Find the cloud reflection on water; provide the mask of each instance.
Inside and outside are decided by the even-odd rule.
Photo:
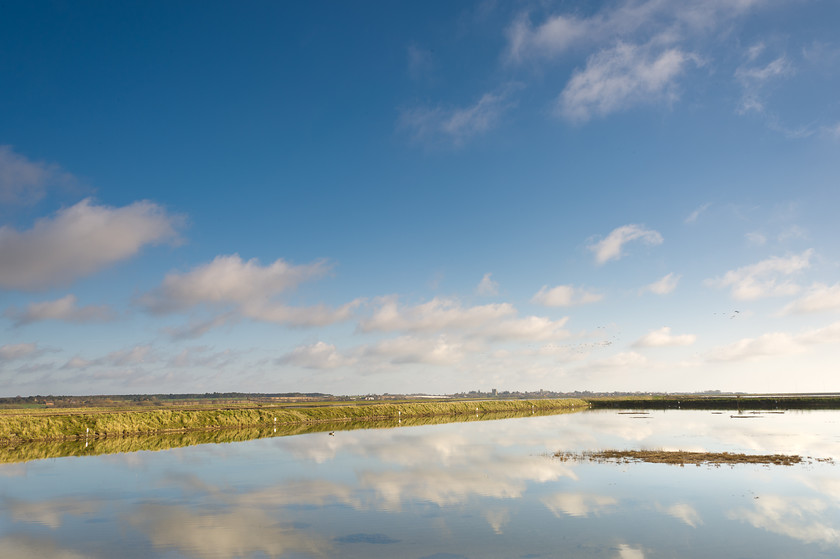
[[[832,464],[816,463],[787,467],[682,468],[663,464],[585,464],[552,460],[550,454],[559,449],[666,448],[784,452],[792,443],[804,453],[835,456],[838,444],[824,433],[832,428],[825,415],[782,415],[742,422],[706,412],[653,412],[643,423],[613,412],[404,428],[324,433],[106,457],[91,457],[37,462],[0,493],[0,557],[45,556],[71,559],[114,556],[128,536],[137,557],[178,556],[201,559],[229,557],[491,557],[548,556],[561,545],[576,545],[581,557],[629,559],[679,555],[683,545],[696,554],[726,531],[766,552],[804,557],[818,556],[812,545],[824,550],[840,548],[840,471]],[[95,534],[103,538],[96,549],[75,545],[64,549],[59,542],[74,541],[78,534]],[[39,488],[38,483],[52,477],[74,479],[72,487]],[[765,544],[760,534],[773,533],[781,538]],[[808,435],[795,441],[798,431]]]

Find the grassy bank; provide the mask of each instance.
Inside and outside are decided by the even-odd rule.
[[[250,427],[272,428],[277,426],[429,417],[479,415],[490,413],[559,411],[585,408],[588,404],[582,400],[566,399],[538,399],[534,400],[385,403],[380,404],[300,407],[293,408],[264,406],[250,408],[240,407],[225,409],[182,410],[160,409],[138,411],[64,410],[50,414],[42,411],[31,413],[26,410],[0,414],[0,445],[14,445],[24,441],[50,441],[91,439],[142,434],[239,429]]]
[[[644,397],[637,396],[617,397],[595,397],[586,399],[592,408],[597,409],[699,409],[722,410],[787,410],[840,409],[840,395],[835,394],[819,395],[780,395],[734,395],[728,396],[675,395]]]
[[[35,460],[74,456],[92,456],[143,451],[158,451],[204,444],[218,444],[240,442],[258,439],[320,433],[338,433],[360,429],[375,429],[499,420],[526,417],[553,415],[574,412],[578,408],[526,411],[490,412],[478,414],[447,415],[350,421],[326,422],[247,427],[238,429],[223,429],[126,436],[39,441],[20,441],[13,444],[0,445],[0,464],[25,462]]]

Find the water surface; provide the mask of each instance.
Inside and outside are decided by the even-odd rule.
[[[418,559],[577,557],[636,559],[641,558],[840,557],[840,411],[826,411],[755,414],[748,418],[733,418],[734,412],[672,410],[630,415],[609,410],[467,423],[314,433],[241,442],[99,456],[68,457],[0,465],[0,557],[103,558],[110,557],[223,558],[397,557]],[[722,467],[560,462],[552,453],[615,448],[778,453],[835,459],[835,464],[813,460],[794,466],[739,465]]]

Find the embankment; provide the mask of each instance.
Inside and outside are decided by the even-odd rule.
[[[746,395],[724,395],[720,396],[688,395],[605,397],[586,398],[592,409],[646,409],[650,410],[665,409],[749,410],[797,410],[840,409],[840,394],[769,394],[765,395],[750,394]]]
[[[21,441],[11,444],[0,445],[0,464],[26,462],[35,460],[73,456],[78,457],[144,451],[158,451],[207,444],[217,444],[241,442],[260,439],[319,433],[337,434],[358,429],[382,429],[454,423],[464,423],[573,413],[580,408],[521,411],[491,412],[477,414],[446,415],[349,421],[328,421],[324,422],[258,426],[227,429],[199,430],[126,436],[38,441]]]
[[[88,410],[76,412],[69,410],[54,414],[18,412],[0,414],[0,445],[14,445],[26,441],[53,441],[91,439],[146,434],[177,433],[258,427],[262,428],[287,425],[386,420],[442,416],[477,415],[504,412],[558,412],[589,407],[586,401],[574,399],[538,399],[534,400],[388,403],[376,404],[285,408],[266,406],[262,407],[225,409],[179,410],[165,409],[97,412]]]

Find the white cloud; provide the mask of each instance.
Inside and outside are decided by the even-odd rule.
[[[532,13],[519,13],[506,30],[507,44],[502,58],[510,65],[534,64],[538,65],[569,53],[588,56],[585,69],[575,69],[557,102],[557,113],[572,121],[582,121],[645,104],[674,102],[680,95],[679,80],[692,63],[698,67],[707,64],[691,51],[731,25],[735,19],[754,8],[767,4],[773,0],[689,0],[678,2],[655,0],[622,0],[603,4],[601,9],[585,16],[581,10],[561,12],[553,11],[539,17],[532,17]]]
[[[699,514],[694,507],[686,503],[678,503],[663,509],[667,514],[681,521],[687,525],[693,528],[703,524],[703,522]]]
[[[77,278],[89,275],[107,266],[135,255],[144,245],[155,244],[174,240],[181,219],[166,213],[162,207],[147,201],[136,202],[128,206],[117,208],[93,205],[87,198],[71,207],[59,211],[53,218],[40,218],[30,230],[20,232],[8,226],[0,227],[0,261],[4,262],[0,270],[0,288],[28,290],[36,290],[70,283]]]
[[[619,259],[622,255],[622,249],[625,244],[631,241],[640,240],[649,245],[660,245],[663,241],[661,234],[654,230],[645,229],[643,225],[629,224],[615,229],[604,239],[588,247],[595,253],[597,263],[602,264],[613,259]]]
[[[238,254],[228,256],[217,256],[212,262],[199,266],[184,274],[173,273],[167,274],[160,288],[142,300],[147,307],[154,312],[166,313],[189,308],[202,303],[217,304],[227,304],[231,303],[248,304],[255,300],[263,301],[277,294],[293,289],[303,282],[323,276],[330,270],[324,261],[303,265],[290,265],[280,258],[268,266],[262,266],[256,258],[244,262]]]
[[[322,341],[319,341],[314,344],[301,346],[295,348],[289,353],[278,359],[278,364],[289,364],[311,369],[332,369],[347,365],[352,364],[355,360],[341,355],[334,345],[326,343]]]
[[[488,323],[516,315],[516,310],[510,303],[498,303],[464,308],[455,300],[439,298],[412,307],[400,306],[397,297],[380,298],[380,306],[372,316],[360,322],[361,331],[390,331],[425,332],[449,329],[467,330],[480,328]]]
[[[802,314],[833,310],[840,310],[840,282],[830,286],[820,283],[814,283],[805,295],[789,304],[782,310],[782,314]]]
[[[71,185],[75,183],[73,176],[65,172],[57,165],[31,161],[25,157],[14,152],[11,146],[5,145],[0,145],[0,204],[16,204],[25,205],[32,204],[43,198],[47,187],[55,185]]]
[[[647,291],[659,295],[665,295],[673,292],[676,288],[681,277],[680,275],[675,275],[674,273],[670,273],[662,278],[642,288],[642,292]]]
[[[607,496],[579,493],[558,493],[543,499],[543,503],[557,516],[566,515],[576,517],[588,517],[590,514],[599,515],[612,509],[619,503],[616,498]]]
[[[706,285],[723,288],[731,287],[731,296],[738,300],[752,300],[765,297],[794,295],[799,292],[800,286],[792,281],[783,277],[792,275],[809,267],[813,249],[809,249],[798,255],[793,255],[786,258],[774,257],[726,273],[723,277],[707,280]]]
[[[810,346],[840,343],[840,322],[836,322],[828,326],[811,330],[795,335],[783,332],[771,332],[755,338],[746,338],[732,344],[718,348],[710,352],[708,359],[712,361],[734,361],[751,360],[768,357],[788,355],[802,353],[808,350]]]
[[[679,335],[671,335],[671,327],[664,327],[650,332],[632,344],[635,347],[655,347],[678,346],[683,346],[692,345],[696,340],[696,336],[691,334]]]
[[[569,285],[561,285],[551,288],[545,284],[536,295],[532,298],[532,302],[546,306],[553,307],[563,307],[580,305],[597,302],[603,299],[603,295],[598,293],[586,291],[585,289],[576,287]]]
[[[641,549],[634,548],[626,544],[619,544],[618,549],[618,559],[645,559],[644,551]]]
[[[572,49],[607,42],[632,39],[653,40],[664,43],[677,41],[695,34],[705,34],[747,11],[754,6],[767,2],[763,0],[692,0],[675,3],[656,0],[626,1],[606,3],[603,9],[588,17],[581,17],[570,14],[551,14],[535,26],[527,13],[519,14],[506,31],[508,42],[505,57],[508,62],[519,63],[535,59],[549,59],[563,54]]]
[[[509,303],[490,304],[464,308],[456,300],[435,298],[428,302],[412,306],[400,306],[396,297],[386,297],[379,300],[380,306],[372,316],[360,322],[359,327],[362,332],[381,331],[400,331],[410,333],[440,333],[446,331],[465,334],[470,337],[486,338],[496,340],[540,340],[565,338],[569,335],[564,329],[567,318],[556,320],[534,316],[518,317],[516,309]]]
[[[487,324],[476,332],[477,337],[483,336],[492,341],[516,340],[529,341],[559,340],[567,338],[570,334],[564,327],[568,320],[568,316],[557,320],[552,320],[546,317],[528,316],[523,318],[502,320],[497,323]]]
[[[286,324],[304,327],[324,326],[347,320],[353,317],[355,311],[362,303],[362,299],[357,299],[338,307],[330,307],[322,304],[304,307],[295,307],[277,303],[268,303],[261,307],[254,301],[240,308],[240,312],[246,317],[262,321]]]
[[[684,71],[688,61],[699,62],[696,56],[676,48],[661,49],[624,43],[615,46],[601,51],[590,57],[584,70],[575,72],[558,99],[558,111],[561,116],[574,121],[585,121],[595,116],[603,116],[635,106],[663,101],[670,102],[677,98],[676,80]]]
[[[465,348],[463,343],[456,340],[451,340],[442,335],[435,338],[420,338],[412,336],[404,336],[382,341],[371,347],[365,348],[364,353],[365,357],[386,358],[390,363],[397,364],[419,363],[434,365],[453,365],[463,360],[465,356]]]
[[[778,355],[784,355],[802,352],[806,349],[789,334],[778,332],[765,334],[756,338],[746,338],[734,343],[712,351],[709,356],[711,361],[736,361],[747,360]]]
[[[319,305],[308,307],[292,307],[276,301],[277,296],[293,289],[304,282],[319,278],[328,272],[330,268],[323,260],[303,265],[293,265],[279,259],[269,265],[263,266],[255,259],[243,261],[238,254],[226,256],[217,256],[212,262],[199,266],[184,274],[174,273],[168,274],[159,288],[141,297],[138,302],[152,313],[163,314],[181,311],[204,305],[214,308],[233,308],[235,313],[215,317],[205,322],[174,332],[177,337],[193,337],[226,322],[236,315],[263,321],[289,324],[299,326],[321,326],[348,319],[361,302],[357,300],[336,308]]]
[[[23,311],[13,307],[7,308],[3,315],[14,320],[16,327],[34,322],[46,320],[56,320],[74,323],[100,322],[111,320],[114,316],[114,312],[107,305],[78,307],[75,295],[70,294],[57,300],[31,303]]]
[[[9,361],[37,355],[40,353],[36,343],[21,343],[17,344],[9,344],[0,346],[0,361]]]
[[[593,25],[588,21],[569,16],[560,15],[552,16],[535,28],[526,15],[520,15],[507,30],[508,45],[506,57],[509,61],[518,62],[530,57],[549,57],[562,53],[572,46],[590,37]]]
[[[278,522],[275,511],[268,512],[267,507],[249,506],[233,506],[218,510],[198,510],[178,505],[143,504],[127,517],[133,529],[145,534],[155,549],[173,550],[174,554],[196,557],[208,557],[212,556],[233,557],[261,556],[265,557],[300,556],[328,556],[334,549],[326,538],[292,526],[291,523]]]
[[[759,529],[775,534],[779,534],[806,544],[818,544],[835,548],[840,546],[840,531],[836,526],[836,521],[830,521],[837,516],[827,511],[834,509],[825,500],[816,498],[801,498],[788,495],[762,495],[760,499],[751,500],[752,510],[744,508],[732,510],[726,515],[731,519],[744,521]]]
[[[491,273],[486,273],[478,285],[476,289],[476,294],[484,296],[493,296],[498,295],[499,284],[495,281],[491,279]]]
[[[474,136],[486,132],[495,127],[503,114],[516,104],[511,98],[517,86],[510,84],[493,92],[484,94],[477,102],[467,107],[455,108],[440,108],[416,107],[401,111],[400,120],[401,126],[409,130],[417,141],[432,143],[443,141],[457,146]]]

